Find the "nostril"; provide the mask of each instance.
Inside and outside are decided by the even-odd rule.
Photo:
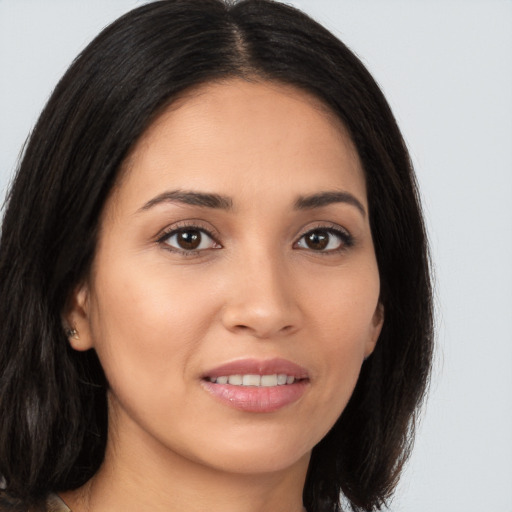
[[[294,329],[294,325],[286,325],[279,329],[275,331],[272,329],[268,329],[259,328],[261,329],[252,328],[251,326],[243,324],[236,324],[231,328],[235,331],[241,332],[254,333],[260,337],[267,337],[273,334],[287,334],[291,333]]]
[[[274,336],[290,335],[298,329],[301,320],[298,308],[293,308],[280,304],[273,304],[262,300],[260,302],[251,304],[246,300],[239,303],[228,303],[223,307],[221,315],[221,322],[229,331],[243,335],[249,335],[261,338],[268,338]]]
[[[248,330],[251,329],[247,326],[242,324],[239,324],[234,326],[234,329],[239,330]]]

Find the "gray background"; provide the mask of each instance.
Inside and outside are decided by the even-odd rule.
[[[512,512],[512,124],[512,2],[508,0],[374,0],[296,0],[288,3],[297,5],[331,29],[360,56],[381,85],[397,117],[412,154],[422,191],[437,275],[438,342],[435,372],[414,453],[390,510],[394,512]],[[54,85],[81,48],[117,16],[143,2],[131,0],[0,0],[0,197],[4,193],[24,141]]]

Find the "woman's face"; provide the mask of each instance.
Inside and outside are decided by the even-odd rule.
[[[233,472],[256,473],[307,465],[310,451],[330,429],[347,404],[356,383],[364,357],[372,353],[384,318],[379,303],[379,278],[370,229],[364,176],[355,148],[340,123],[314,98],[290,86],[234,79],[201,87],[173,104],[138,141],[104,210],[93,268],[86,282],[78,289],[68,320],[79,329],[79,339],[70,340],[76,350],[96,349],[109,382],[110,441],[118,447],[112,453],[135,457],[142,468],[148,460],[169,459]]]

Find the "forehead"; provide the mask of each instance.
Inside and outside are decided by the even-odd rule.
[[[273,193],[285,190],[296,195],[314,193],[316,189],[355,188],[364,203],[366,196],[364,177],[357,152],[343,124],[319,99],[293,86],[273,82],[232,79],[203,85],[185,93],[158,116],[135,145],[122,170],[121,190],[128,183],[137,195],[150,194],[151,190],[164,187],[196,189],[225,193],[256,192],[264,188]]]

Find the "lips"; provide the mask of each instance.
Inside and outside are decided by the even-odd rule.
[[[251,359],[237,360],[217,367],[206,372],[203,376],[203,378],[211,379],[223,376],[240,375],[264,375],[283,374],[294,377],[296,380],[308,378],[308,373],[306,369],[290,361],[284,359],[277,358],[269,360],[261,360]]]
[[[253,374],[238,374],[222,376],[215,378],[209,378],[209,381],[218,384],[227,384],[241,386],[246,386],[269,387],[281,385],[289,385],[295,383],[295,377],[282,373],[284,374],[267,374],[263,375]]]
[[[308,373],[303,367],[284,359],[275,359],[264,361],[247,359],[232,362],[222,365],[206,372],[202,379],[202,385],[212,396],[228,406],[242,411],[263,413],[276,411],[293,403],[300,399],[306,390],[309,382]]]

